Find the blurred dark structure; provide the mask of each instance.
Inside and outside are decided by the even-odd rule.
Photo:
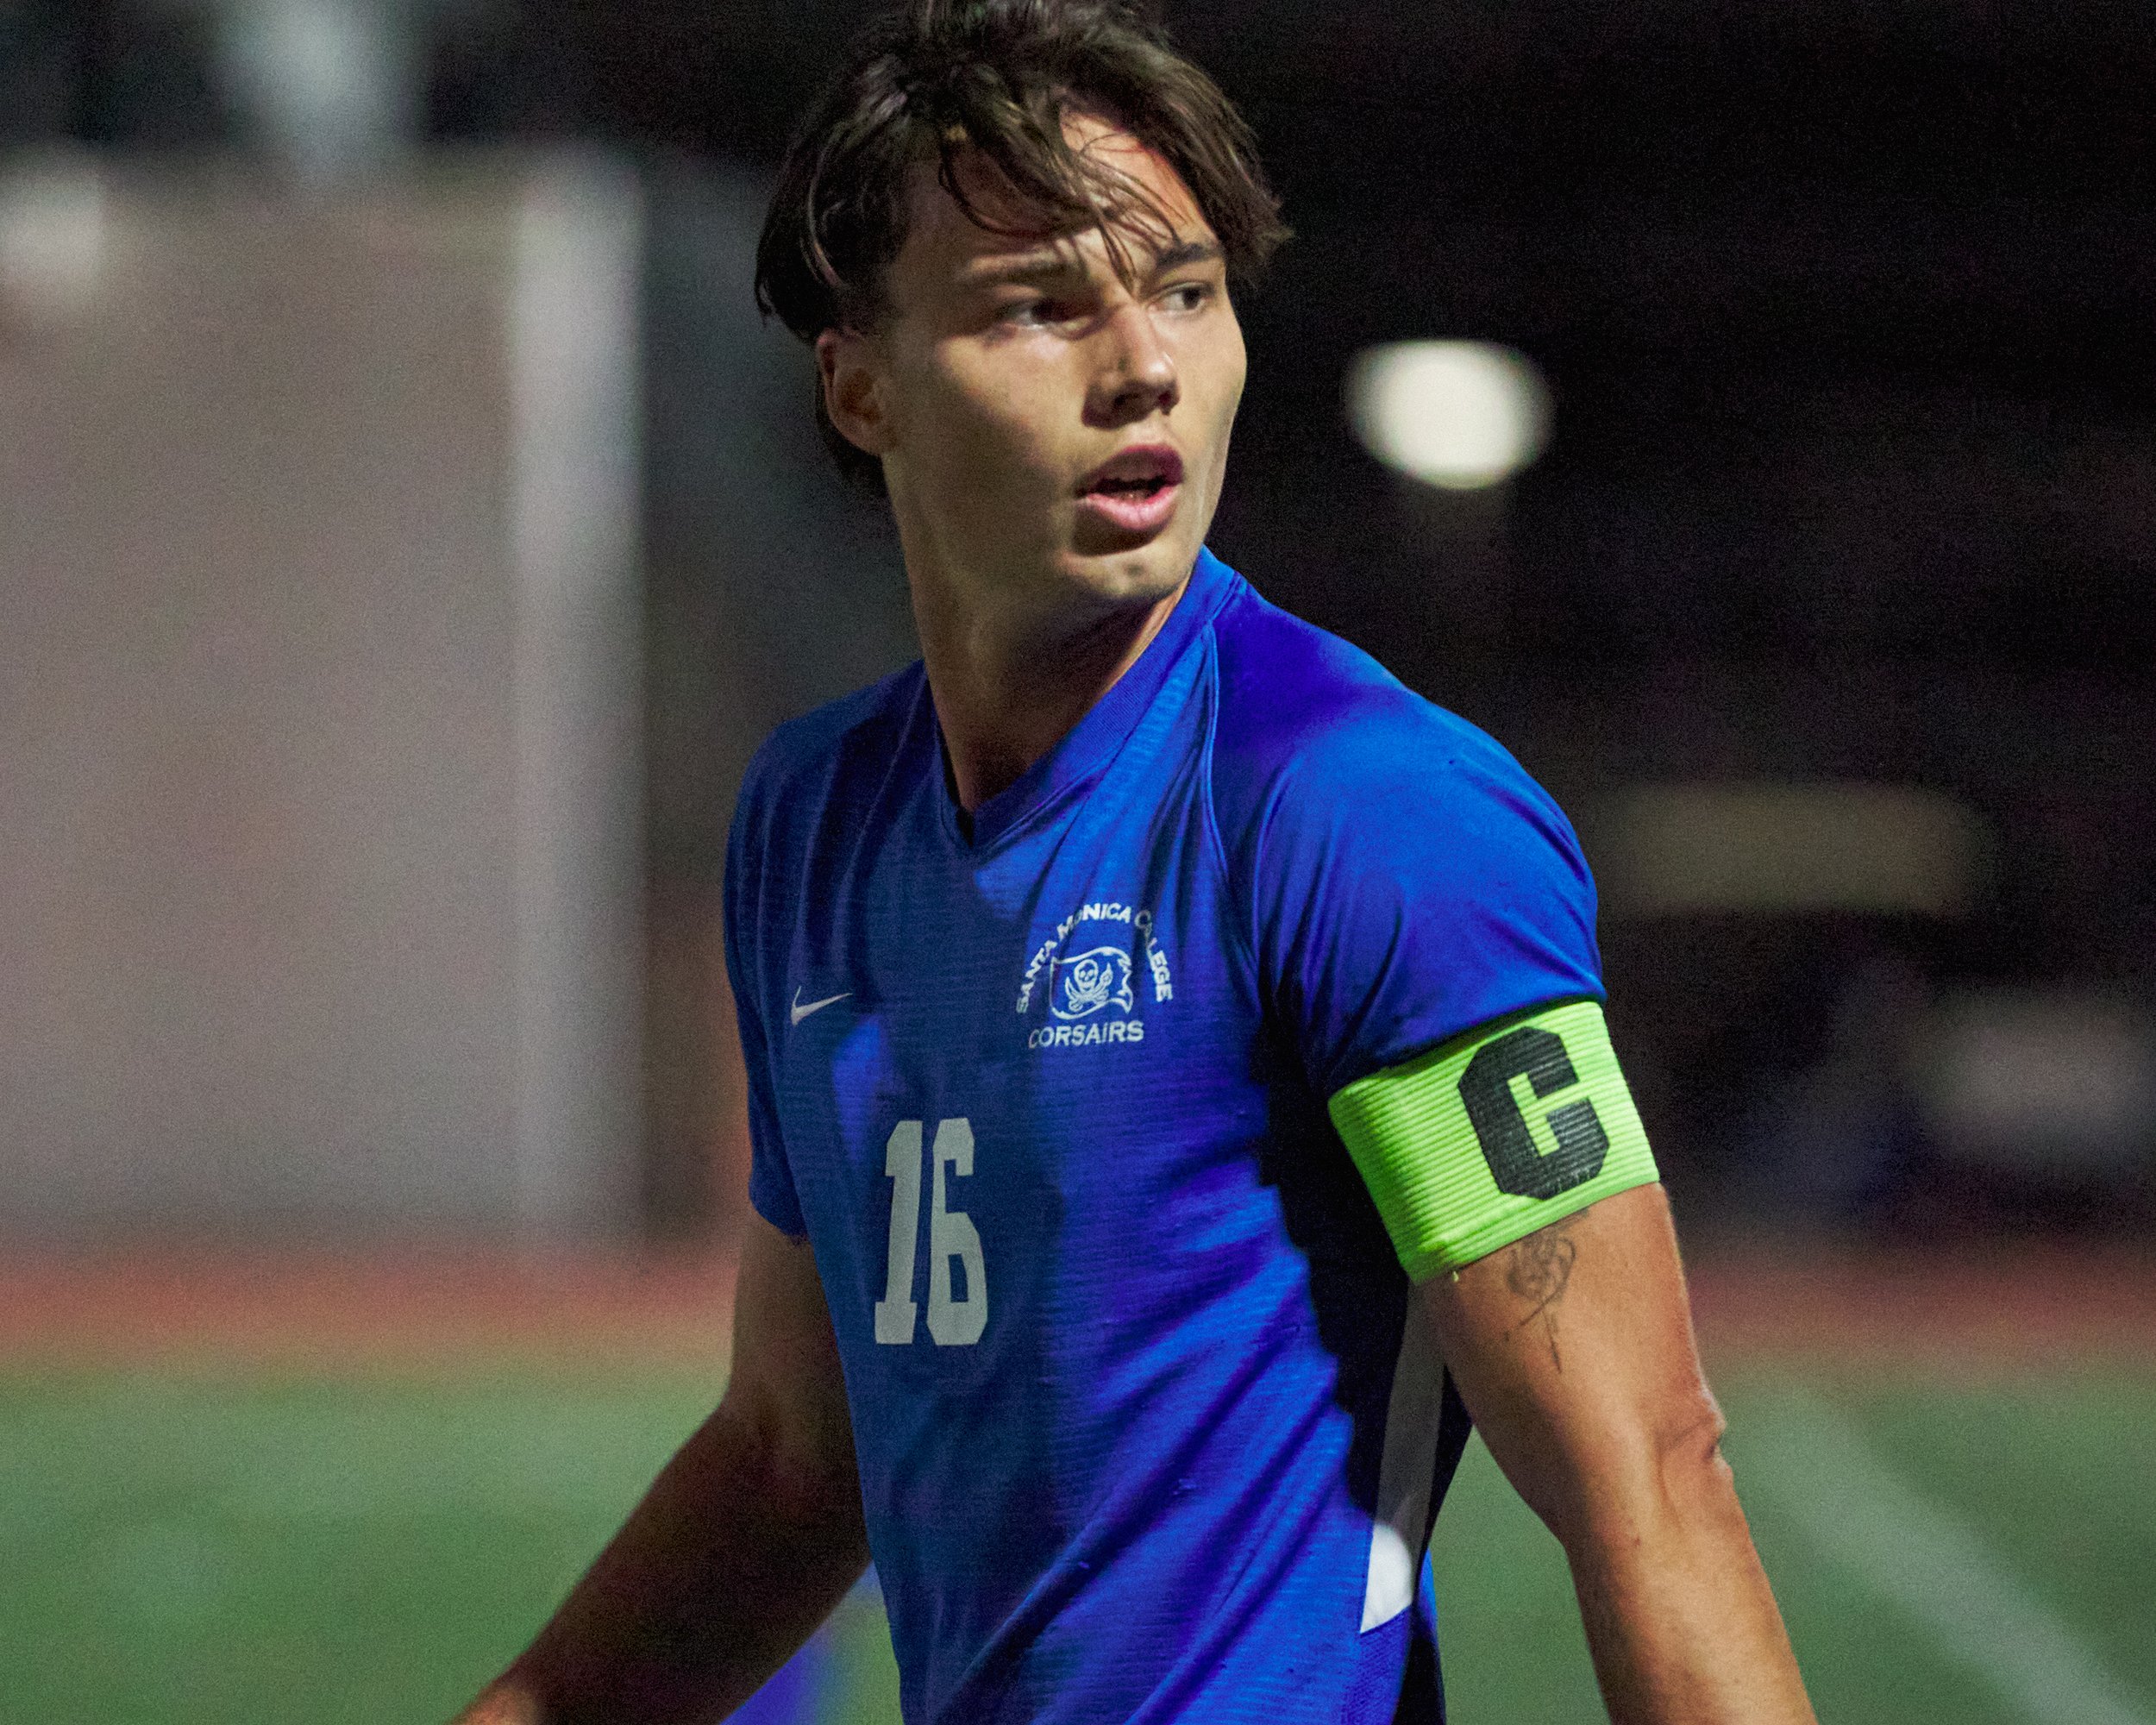
[[[1168,22],[1254,121],[1299,238],[1243,313],[1253,367],[1215,546],[1277,600],[1370,648],[1413,685],[1493,731],[1583,819],[1617,787],[1666,781],[1861,781],[1950,793],[1992,834],[1988,869],[1965,913],[1611,914],[1603,928],[1615,1021],[1679,1203],[1708,1224],[1776,1211],[1833,1226],[2146,1222],[2153,1211],[2148,1149],[2016,1167],[1956,1157],[1918,1105],[1926,1003],[1956,990],[2059,988],[2145,1007],[2156,944],[2156,10],[2142,4],[1811,0],[1805,5],[1373,5],[1316,13],[1293,0],[1186,0]],[[711,580],[727,411],[660,353],[649,407],[652,875],[658,954],[687,977],[654,1007],[655,1060],[694,1064],[712,1046],[686,1026],[716,958],[666,919],[705,931],[737,759],[706,747],[711,704],[745,703],[767,721],[859,680],[905,629],[893,552],[864,518],[852,564],[745,607]],[[419,8],[426,133],[437,141],[580,137],[624,147],[690,217],[697,161],[773,166],[793,118],[869,6],[851,0],[462,3]],[[0,141],[66,136],[123,147],[197,146],[234,135],[200,5],[0,3]],[[1500,497],[1413,495],[1351,440],[1339,401],[1346,361],[1367,342],[1438,334],[1507,341],[1534,358],[1556,397],[1554,445]],[[652,342],[693,345],[694,260],[654,255]],[[712,690],[696,643],[728,627],[757,631],[761,687]],[[690,1222],[706,1201],[682,1154],[655,1160],[654,1214]],[[752,410],[812,461],[805,397]],[[834,610],[864,620],[865,658],[841,657]]]

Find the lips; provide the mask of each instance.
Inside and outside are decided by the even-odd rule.
[[[1106,526],[1131,535],[1149,536],[1165,526],[1174,514],[1183,476],[1182,461],[1175,449],[1163,444],[1129,448],[1093,471],[1080,486],[1080,506],[1085,514]]]
[[[1171,445],[1138,445],[1125,449],[1089,473],[1079,484],[1080,495],[1141,496],[1180,484],[1183,477],[1183,462],[1179,454]]]

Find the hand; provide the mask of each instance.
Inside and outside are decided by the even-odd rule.
[[[535,1697],[505,1679],[491,1686],[452,1722],[450,1725],[548,1725],[544,1709]]]

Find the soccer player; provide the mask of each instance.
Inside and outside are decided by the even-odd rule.
[[[1206,549],[1246,366],[1230,291],[1284,235],[1245,129],[1217,88],[1118,0],[925,0],[874,28],[806,123],[782,172],[759,255],[759,296],[817,350],[821,423],[843,465],[881,486],[897,522],[924,661],[778,731],[749,769],[730,839],[727,940],[749,1082],[754,1160],[730,1388],[535,1643],[466,1716],[470,1722],[715,1720],[755,1690],[875,1561],[912,1725],[1040,1722],[1426,1725],[1444,1716],[1424,1552],[1470,1424],[1568,1552],[1601,1687],[1617,1720],[1784,1725],[1812,1716],[1717,1442],[1723,1425],[1697,1365],[1668,1208],[1604,1026],[1590,881],[1565,818],[1495,743],[1406,689],[1365,655],[1274,608]]]

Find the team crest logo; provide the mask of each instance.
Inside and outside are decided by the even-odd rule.
[[[1131,982],[1131,955],[1126,950],[1103,945],[1075,956],[1054,959],[1050,991],[1050,1012],[1057,1018],[1069,1020],[1086,1018],[1112,1005],[1128,1014],[1136,1005]]]
[[[1138,1011],[1140,982],[1148,987],[1150,1003],[1156,1007],[1174,999],[1170,966],[1150,910],[1116,900],[1087,902],[1059,922],[1031,953],[1016,993],[1016,1011],[1020,1019],[1047,1011],[1026,1030],[1029,1049],[1062,1049],[1144,1043],[1147,1025]]]

